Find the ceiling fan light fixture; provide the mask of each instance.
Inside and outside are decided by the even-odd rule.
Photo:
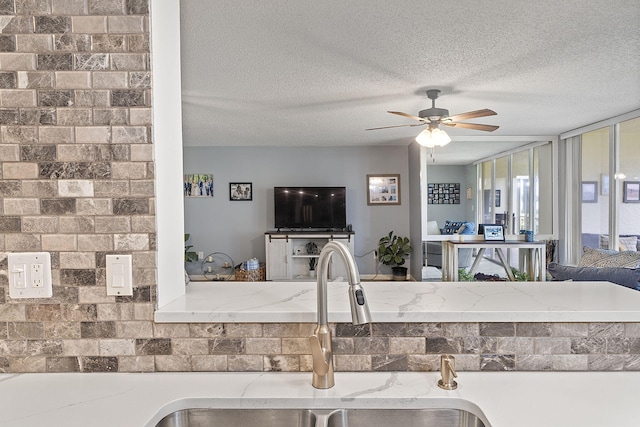
[[[425,129],[417,136],[415,140],[421,145],[426,147],[431,148],[438,146],[443,146],[449,143],[451,139],[448,134],[444,131],[438,128],[431,129]]]

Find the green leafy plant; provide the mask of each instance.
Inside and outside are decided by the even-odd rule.
[[[187,262],[194,262],[198,260],[198,256],[196,252],[190,251],[189,250],[194,246],[190,245],[187,245],[187,241],[189,240],[190,236],[190,234],[184,234],[185,249],[184,254],[184,261]]]
[[[459,269],[458,270],[458,279],[459,281],[468,282],[475,281],[474,275],[470,274],[465,268],[461,268]]]
[[[305,247],[307,254],[312,255],[317,255],[319,252],[316,243],[312,242],[307,242],[305,246]],[[316,265],[318,260],[318,258],[312,256],[308,259],[309,267],[310,270],[315,270]]]
[[[411,249],[409,238],[397,236],[391,231],[388,235],[381,238],[378,243],[378,258],[381,263],[390,266],[402,266],[405,262],[405,256],[407,256],[411,253],[412,247]]]
[[[531,281],[531,279],[528,273],[519,271],[515,268],[512,268],[511,270],[517,282],[518,281]]]

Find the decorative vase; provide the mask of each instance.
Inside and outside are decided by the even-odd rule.
[[[313,270],[309,270],[309,277],[314,278],[316,277],[316,271],[315,269]]]

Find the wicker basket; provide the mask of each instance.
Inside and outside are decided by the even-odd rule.
[[[266,270],[265,266],[262,262],[257,270],[243,270],[239,268],[235,268],[235,280],[238,281],[249,282],[262,281],[266,281]]]

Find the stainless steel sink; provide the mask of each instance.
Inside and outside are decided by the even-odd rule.
[[[346,409],[333,412],[327,419],[326,427],[364,427],[391,426],[414,427],[487,427],[475,414],[459,409],[437,409]]]
[[[177,411],[166,416],[155,427],[224,427],[228,426],[235,427],[285,427],[289,426],[296,427],[316,427],[316,416],[312,411],[304,409],[211,409],[186,409]]]
[[[475,415],[467,411],[458,409],[450,409],[431,408],[427,409],[346,409],[324,410],[292,409],[186,409],[177,411],[166,416],[155,427],[220,427],[224,426],[241,427],[289,427],[376,427],[391,426],[414,427],[488,427]]]

